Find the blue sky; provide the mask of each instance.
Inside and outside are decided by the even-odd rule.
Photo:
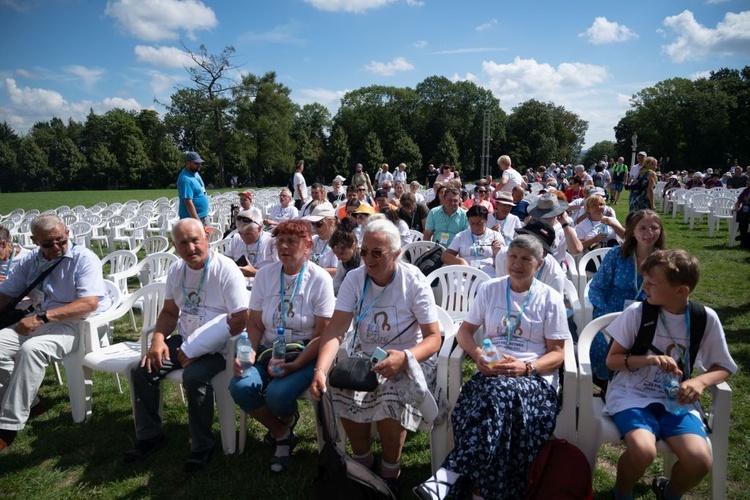
[[[276,71],[279,81],[292,90],[292,99],[299,104],[320,102],[335,113],[345,92],[372,84],[413,87],[430,75],[469,80],[492,91],[506,111],[531,98],[562,105],[590,123],[585,145],[614,138],[613,128],[629,106],[629,98],[643,88],[672,77],[697,78],[722,67],[741,68],[750,63],[750,8],[749,0],[631,0],[626,2],[538,0],[247,0],[241,1],[153,0],[0,0],[0,121],[7,121],[18,133],[25,133],[33,123],[55,117],[83,121],[90,108],[101,114],[113,108],[165,110],[154,101],[167,102],[177,86],[189,84],[181,42],[193,49],[204,43],[210,53],[220,53],[226,45],[234,46],[238,74]]]

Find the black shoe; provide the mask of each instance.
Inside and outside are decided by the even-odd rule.
[[[130,464],[144,460],[149,455],[161,448],[166,442],[166,437],[163,433],[157,436],[146,440],[138,440],[134,449],[125,452],[120,462],[123,465]]]
[[[289,448],[288,454],[283,456],[278,456],[274,455],[271,459],[271,471],[275,473],[281,473],[286,471],[291,465],[291,455],[298,441],[297,437],[291,430],[288,437],[284,439],[275,440],[275,446],[288,446]]]
[[[399,499],[400,497],[401,477],[395,478],[383,478],[391,492],[396,499]]]
[[[661,476],[653,479],[652,482],[652,490],[654,493],[657,500],[662,500],[665,498],[664,493],[665,488],[669,481],[666,477]]]
[[[211,458],[213,452],[213,448],[203,452],[191,452],[190,457],[185,463],[183,469],[186,474],[193,475],[206,468]]]
[[[12,430],[0,429],[0,451],[5,449],[12,445],[17,435],[17,431]]]
[[[264,436],[263,442],[267,445],[272,447],[276,447],[276,440],[273,436],[268,430]],[[300,418],[300,414],[298,411],[291,417],[291,421],[287,425],[289,429],[293,432]]]

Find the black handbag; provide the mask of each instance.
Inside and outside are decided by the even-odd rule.
[[[376,389],[379,384],[376,373],[372,371],[373,363],[370,357],[366,357],[361,355],[354,355],[346,358],[340,361],[334,366],[329,375],[329,382],[332,387],[358,391],[370,392]],[[411,323],[395,337],[381,347],[384,347],[394,341],[409,329],[416,321],[416,320]],[[357,333],[355,328],[352,346],[354,346]]]
[[[17,309],[16,307],[47,275],[51,273],[54,268],[62,261],[62,256],[52,265],[46,269],[20,294],[9,301],[0,311],[0,329],[6,328],[16,323],[34,311],[33,304],[25,309]]]
[[[287,343],[286,346],[285,363],[289,363],[295,360],[302,352],[305,348],[305,345],[300,343]],[[262,351],[256,358],[256,364],[268,364],[272,357],[273,346]]]

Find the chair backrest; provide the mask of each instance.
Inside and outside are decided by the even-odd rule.
[[[616,312],[601,316],[593,320],[587,325],[583,329],[580,333],[577,345],[577,355],[579,366],[579,375],[587,374],[591,376],[590,357],[590,352],[591,344],[596,334],[601,331],[605,336],[609,343],[609,336],[604,329],[616,319],[621,312]],[[581,394],[585,394],[583,391]]]
[[[581,257],[578,263],[578,273],[581,279],[587,279],[587,274],[586,269],[589,265],[591,262],[597,270],[605,254],[609,252],[612,248],[600,248],[588,252]],[[585,282],[581,284],[585,286]]]
[[[414,229],[409,229],[409,233],[411,236],[411,240],[412,242],[421,241],[423,240],[423,233],[419,231]]]
[[[432,283],[437,280],[437,286],[433,288],[437,305],[445,309],[454,321],[463,318],[472,303],[480,284],[490,279],[489,275],[478,269],[470,266],[453,265],[445,266],[430,273],[426,278],[428,283]]]
[[[166,252],[161,252],[149,255],[142,260],[138,264],[140,268],[139,276],[139,281],[142,287],[148,284],[165,279],[169,268],[172,264],[178,261],[179,257],[174,254]]]
[[[737,200],[730,197],[724,196],[719,197],[715,198],[711,201],[711,211],[714,216],[718,216],[731,217],[733,208]]]
[[[443,340],[451,336],[455,333],[453,320],[446,310],[438,306],[437,309],[438,321],[440,325],[441,333]]]
[[[169,247],[170,244],[168,239],[163,236],[152,236],[143,240],[141,247],[146,253],[148,255],[161,252],[165,252]]]
[[[210,248],[222,254],[224,254],[230,244],[232,239],[231,236],[217,241],[210,244]]]
[[[104,280],[105,288],[105,294],[111,299],[111,304],[109,310],[117,308],[120,304],[121,300],[121,293],[118,285],[111,281],[107,279]]]
[[[432,248],[438,244],[431,241],[415,241],[402,247],[401,255],[401,259],[407,262],[411,263],[415,262],[418,258]]]
[[[101,259],[103,271],[107,274],[112,274],[124,271],[136,265],[138,261],[137,255],[133,252],[128,250],[118,250],[110,253]],[[111,265],[108,271],[103,267],[107,264]]]
[[[221,240],[223,235],[221,230],[215,227],[206,227],[206,231],[208,236],[208,239],[209,243],[213,243],[217,242]]]

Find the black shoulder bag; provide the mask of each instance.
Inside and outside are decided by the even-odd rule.
[[[50,274],[53,269],[62,261],[62,257],[55,262],[55,263],[45,270],[19,295],[11,299],[0,312],[0,329],[6,328],[16,323],[34,311],[33,304],[25,309],[16,309],[16,307],[46,276]]]

